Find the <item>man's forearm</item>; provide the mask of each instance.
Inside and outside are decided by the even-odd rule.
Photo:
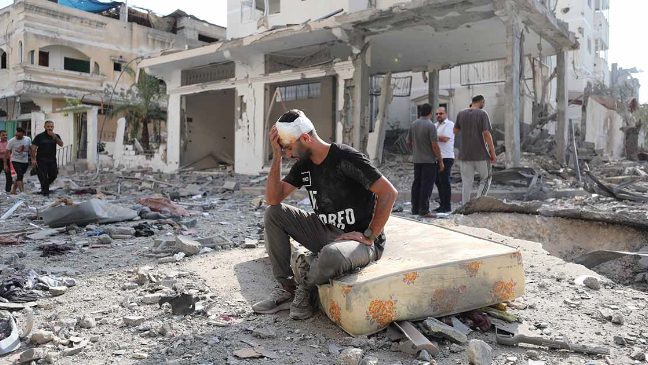
[[[394,191],[387,193],[377,197],[377,200],[374,215],[369,227],[376,236],[382,233],[392,211],[393,207],[398,195],[398,194],[394,189]]]
[[[282,159],[281,155],[275,152],[273,155],[273,159],[266,185],[266,201],[271,205],[275,205],[280,203],[277,200],[281,199],[281,194],[283,190],[281,180],[281,169]]]
[[[440,148],[438,144],[439,143],[432,143],[432,146],[433,152],[437,161],[438,162],[442,162],[442,158]]]
[[[486,131],[483,135],[488,147],[490,156],[493,157],[497,156],[496,155],[493,141],[492,136],[490,132]]]

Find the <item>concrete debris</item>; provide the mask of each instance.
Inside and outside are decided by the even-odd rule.
[[[61,356],[73,356],[78,354],[82,352],[89,343],[89,341],[87,340],[82,340],[82,341],[74,345],[73,347],[64,349],[65,350],[61,351]]]
[[[601,285],[598,279],[594,277],[587,277],[584,281],[584,285],[593,290],[600,290],[601,286]]]
[[[200,243],[194,240],[189,237],[183,236],[177,236],[175,246],[176,250],[183,253],[188,256],[195,255],[199,253],[202,247]]]
[[[420,323],[426,335],[447,339],[448,339],[457,343],[462,344],[468,342],[467,336],[461,331],[438,320],[434,318],[429,318]]]
[[[59,286],[55,287],[50,287],[49,289],[49,293],[53,296],[58,296],[62,295],[66,293],[68,288],[65,286]]]
[[[96,327],[96,321],[93,317],[87,316],[83,316],[78,322],[79,327],[86,329],[90,329]]]
[[[223,190],[230,191],[235,191],[239,190],[240,186],[238,181],[227,181],[223,184],[222,188]]]
[[[16,361],[22,352],[28,363],[87,362],[88,358],[99,362],[212,363],[244,364],[256,358],[268,363],[436,364],[463,362],[488,363],[488,345],[495,364],[549,364],[566,362],[567,354],[552,344],[513,349],[504,344],[475,345],[466,340],[492,337],[493,327],[522,332],[525,323],[499,321],[479,310],[427,321],[437,334],[425,332],[424,321],[412,322],[415,330],[432,348],[427,347],[390,328],[367,337],[347,339],[331,328],[332,322],[321,314],[299,324],[281,316],[254,316],[248,303],[265,298],[272,288],[272,279],[265,262],[263,178],[235,175],[225,169],[164,174],[148,170],[64,172],[78,183],[74,190],[63,187],[52,193],[55,199],[24,193],[22,206],[0,223],[0,236],[23,242],[18,246],[5,246],[0,262],[0,309],[10,310],[19,324],[24,322],[26,308],[39,307],[34,312],[35,328],[21,344],[34,349],[16,351]],[[565,233],[554,225],[558,218],[567,222],[609,223],[625,230],[648,227],[644,204],[586,192],[573,183],[570,168],[543,161],[528,165],[538,177],[505,170],[489,194],[499,202],[465,216],[454,214],[432,223],[517,247],[523,252],[526,277],[525,296],[507,304],[506,313],[529,321],[531,336],[549,340],[561,337],[567,322],[582,332],[568,343],[578,349],[581,344],[572,340],[608,345],[610,353],[608,364],[620,361],[645,361],[647,335],[642,325],[648,279],[648,262],[641,256],[620,256],[587,270],[581,266],[564,264],[582,253],[578,232],[568,232],[563,239],[575,242],[569,247],[551,241],[551,237]],[[76,220],[56,229],[45,226],[39,216],[57,197],[83,191],[87,196],[137,213],[135,220],[110,223]],[[636,194],[645,194],[643,177],[632,168],[647,169],[621,161],[622,168],[603,162],[590,166],[595,177],[609,187],[619,186]],[[380,170],[398,185],[399,199],[392,213],[410,217],[411,162],[388,156]],[[605,226],[578,230],[596,236],[602,250],[648,251],[647,242],[639,236],[619,236],[626,246],[606,242]],[[510,228],[522,221],[518,213],[523,213],[527,223],[504,236],[465,225],[477,218]],[[531,226],[546,224],[553,226],[535,240],[525,235]],[[311,205],[303,191],[298,191],[286,203]],[[621,267],[627,278],[620,280],[604,271]],[[0,213],[7,211],[16,201],[0,198]],[[76,202],[62,198],[59,208],[74,207]],[[461,190],[455,182],[452,198]],[[527,190],[531,182],[535,188],[530,195]],[[480,225],[498,233],[493,226]],[[76,354],[77,359],[63,357]]]
[[[198,299],[192,295],[187,293],[182,293],[182,294],[171,296],[164,296],[158,299],[158,303],[160,307],[165,303],[169,303],[172,308],[172,314],[177,315],[188,315],[194,312],[196,308],[196,303]]]
[[[473,339],[468,342],[467,356],[469,364],[476,365],[489,365],[493,362],[492,349],[488,344],[481,340]]]
[[[55,337],[53,333],[49,331],[42,330],[38,330],[38,331],[33,332],[31,336],[31,342],[40,345],[48,343],[54,340]]]
[[[611,322],[614,324],[621,325],[623,325],[625,320],[624,321],[624,316],[620,313],[616,312],[618,313],[614,313],[611,318]]]
[[[145,318],[141,316],[127,316],[123,318],[123,321],[126,326],[133,327],[141,325],[145,320]]]
[[[364,350],[357,348],[348,348],[343,350],[339,356],[337,362],[338,365],[359,365],[363,358]]]
[[[28,349],[21,353],[19,357],[18,362],[21,364],[30,363],[33,361],[37,361],[43,359],[46,355],[46,350],[41,348],[31,348],[33,349]]]

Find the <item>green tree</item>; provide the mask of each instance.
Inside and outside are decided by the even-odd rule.
[[[138,78],[134,84],[130,87],[127,93],[127,101],[116,105],[112,110],[111,115],[124,115],[129,123],[131,134],[131,138],[137,138],[138,136],[143,148],[147,151],[150,151],[150,138],[149,127],[150,123],[154,122],[157,131],[159,131],[159,120],[166,120],[166,112],[162,109],[161,104],[165,101],[166,95],[164,88],[160,80],[147,74],[144,70],[141,70]],[[134,71],[128,68],[124,71],[134,76]]]

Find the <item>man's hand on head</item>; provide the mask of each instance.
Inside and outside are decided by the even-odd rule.
[[[355,241],[361,243],[362,243],[368,246],[372,246],[375,242],[370,241],[365,237],[363,233],[359,232],[349,232],[341,235],[335,240],[338,241]]]
[[[276,126],[273,126],[270,131],[269,136],[269,137],[274,154],[275,153],[281,154],[282,148],[280,141],[279,134]]]

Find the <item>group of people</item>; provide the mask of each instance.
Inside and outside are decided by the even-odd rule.
[[[489,117],[484,110],[485,100],[482,95],[476,95],[468,108],[459,112],[454,123],[447,118],[447,110],[443,107],[439,107],[433,117],[431,104],[423,104],[420,108],[420,116],[410,127],[406,141],[413,151],[414,177],[411,192],[411,213],[424,217],[435,217],[437,213],[451,213],[451,169],[455,162],[455,154],[460,168],[462,183],[462,203],[466,204],[471,198],[475,172],[480,176],[480,184],[477,196],[485,195],[489,189],[492,173],[492,164],[496,162],[496,158]],[[439,198],[439,207],[430,212],[430,198],[435,185],[437,186]],[[455,146],[455,135],[462,142]]]
[[[56,152],[57,146],[63,146],[63,142],[60,136],[54,132],[54,123],[47,120],[44,124],[44,131],[36,136],[33,140],[26,134],[24,129],[20,127],[16,128],[14,137],[8,140],[8,133],[4,130],[0,130],[0,169],[5,175],[5,192],[13,195],[19,192],[24,192],[24,178],[31,162],[32,169],[36,169],[41,187],[41,194],[48,196],[50,192],[49,186],[57,179],[58,171]],[[12,167],[16,177],[13,181]]]

